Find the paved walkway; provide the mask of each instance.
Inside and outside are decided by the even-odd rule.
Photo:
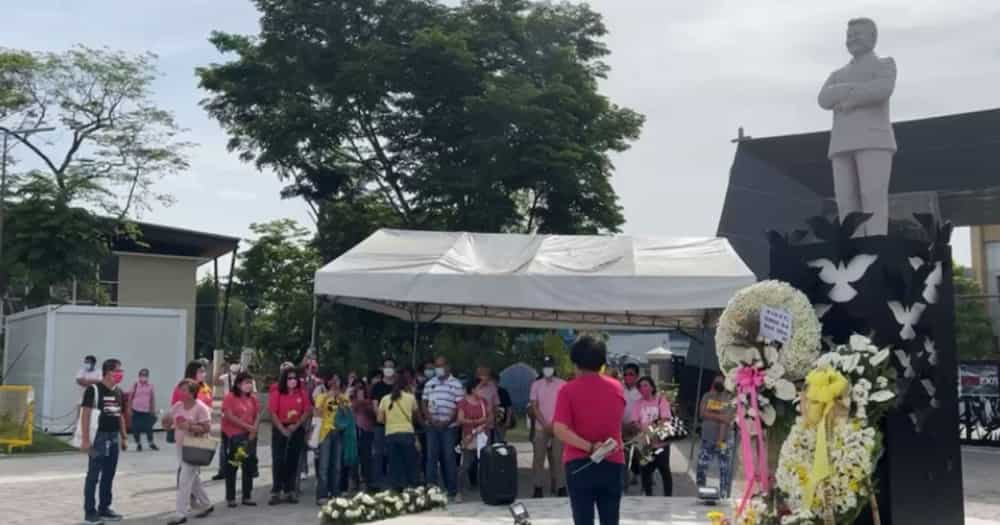
[[[5,524],[57,525],[79,523],[82,517],[82,488],[86,465],[85,457],[78,454],[0,458],[0,514]],[[174,448],[166,446],[159,452],[128,452],[122,455],[115,484],[115,509],[129,518],[123,523],[163,525],[173,510],[176,461]],[[676,498],[635,498],[635,487],[623,505],[623,523],[629,525],[655,522],[682,525],[707,522],[704,516],[708,510],[693,501],[694,485],[685,473],[687,446],[674,447],[672,458]],[[996,481],[1000,468],[1000,450],[982,449],[964,449],[963,456],[965,479],[967,525],[999,524],[1000,508],[1000,485]],[[252,508],[227,509],[224,503],[217,503],[215,513],[207,520],[191,520],[206,525],[270,525],[281,522],[316,523],[317,508],[308,496],[298,505],[266,506],[266,493],[270,485],[269,448],[261,447],[262,467],[255,498],[262,505]],[[419,525],[509,524],[511,520],[505,507],[489,507],[476,503],[453,505],[446,510],[397,519],[396,523]],[[525,500],[535,523],[568,523],[569,515],[566,499]],[[530,496],[530,444],[519,444],[519,456],[521,497]],[[207,482],[207,491],[214,502],[222,502],[224,494],[223,482]],[[312,480],[302,486],[307,495],[312,488]],[[479,501],[476,493],[469,493],[466,501]],[[215,468],[205,469],[206,478],[214,474]]]

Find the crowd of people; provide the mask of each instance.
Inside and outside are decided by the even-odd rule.
[[[461,502],[464,487],[476,483],[477,451],[492,442],[504,442],[506,432],[516,424],[510,396],[489,368],[480,367],[467,379],[456,378],[443,356],[415,368],[398,368],[394,358],[385,358],[379,369],[365,375],[323,369],[309,356],[298,366],[290,362],[281,363],[277,381],[269,387],[266,408],[259,404],[256,382],[238,362],[230,363],[225,374],[210,381],[206,360],[191,361],[174,389],[168,408],[159,412],[169,442],[176,443],[178,462],[176,508],[172,525],[184,524],[190,516],[203,517],[215,510],[204,491],[199,467],[183,460],[184,440],[207,435],[212,428],[213,386],[223,389],[220,420],[219,470],[214,479],[224,479],[227,506],[256,505],[253,495],[254,478],[258,477],[257,444],[262,412],[271,416],[272,485],[268,505],[297,504],[302,496],[301,483],[312,469],[315,475],[315,502],[319,505],[348,491],[400,489],[426,483],[441,486],[455,502]],[[595,504],[602,523],[610,523],[623,492],[638,479],[645,495],[652,496],[654,474],[660,474],[664,496],[672,495],[669,442],[653,444],[664,449],[645,464],[629,459],[631,438],[658,422],[672,417],[672,406],[651,377],[641,376],[638,365],[625,365],[621,382],[605,373],[606,348],[598,339],[582,338],[570,349],[575,370],[571,381],[558,376],[553,357],[545,356],[540,377],[530,387],[528,411],[531,430],[533,497],[570,496],[575,522],[592,524]],[[90,456],[84,494],[86,523],[98,523],[122,519],[112,508],[112,486],[120,450],[127,450],[129,430],[141,452],[143,436],[149,449],[158,449],[151,430],[157,417],[157,404],[149,370],[141,369],[131,388],[120,388],[125,373],[119,360],[107,359],[97,371],[95,356],[87,356],[76,381],[83,390],[81,407],[100,410],[97,422],[89,421],[89,411],[81,410],[81,426],[98,425],[92,441],[85,431],[82,447]],[[705,485],[705,473],[713,459],[719,462],[723,491],[729,487],[730,399],[719,377],[700,408],[704,423],[697,472],[698,485]],[[601,463],[591,463],[590,455],[610,438],[617,445]]]

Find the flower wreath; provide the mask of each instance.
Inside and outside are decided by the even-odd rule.
[[[877,428],[894,401],[895,371],[890,365],[888,348],[879,349],[866,337],[854,334],[846,345],[838,345],[819,358],[806,380],[806,388],[801,397],[802,415],[797,418],[782,446],[775,476],[776,490],[768,494],[755,495],[737,521],[741,525],[801,525],[817,523],[852,524],[870,501],[874,514],[878,512],[874,497],[874,469],[882,451],[882,438]]]
[[[727,372],[753,359],[748,354],[749,350],[763,342],[759,338],[759,320],[762,307],[767,306],[787,310],[792,317],[791,338],[779,351],[776,362],[782,366],[785,378],[791,381],[803,380],[819,355],[821,332],[821,326],[813,307],[805,295],[785,282],[770,280],[760,282],[740,290],[730,301],[719,319],[716,335],[716,345],[720,367]]]

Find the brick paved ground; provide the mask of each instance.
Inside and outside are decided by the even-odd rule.
[[[54,525],[79,523],[82,517],[82,490],[86,459],[78,454],[57,455],[0,459],[0,515],[6,524]],[[159,452],[127,452],[122,456],[115,485],[115,509],[128,517],[124,524],[164,524],[173,508],[176,462],[174,449],[166,447]],[[1000,473],[1000,450],[966,449],[963,453],[967,523],[971,525],[985,525],[1000,516],[1000,485],[995,481]],[[300,504],[269,507],[264,504],[270,483],[269,450],[263,447],[260,452],[263,464],[255,498],[263,504],[255,508],[227,509],[224,504],[217,504],[215,513],[208,519],[191,521],[208,525],[269,525],[282,522],[315,523],[317,509],[308,496]],[[633,498],[623,504],[623,522],[630,525],[651,522],[676,524],[705,523],[704,515],[707,510],[688,498]],[[397,522],[415,525],[510,524],[506,508],[491,508],[473,503],[452,506],[445,511],[404,518]],[[569,515],[566,501],[557,499],[527,501],[535,523],[567,523]],[[687,446],[674,447],[673,464],[676,496],[693,495],[693,484],[685,474]],[[522,443],[519,447],[522,497],[531,490],[526,468],[530,466],[530,446]],[[213,501],[221,502],[224,490],[222,482],[209,482],[206,489]],[[468,494],[467,501],[479,500],[474,494]],[[313,487],[310,480],[303,488],[308,492]],[[213,469],[206,469],[206,478],[215,473]]]

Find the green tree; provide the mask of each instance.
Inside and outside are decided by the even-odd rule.
[[[158,73],[151,54],[133,55],[108,50],[79,47],[63,53],[34,53],[23,51],[0,52],[0,132],[8,134],[11,144],[41,168],[12,176],[12,202],[7,203],[9,219],[5,225],[3,269],[13,268],[20,273],[12,276],[29,287],[31,296],[46,300],[48,286],[64,279],[92,280],[111,240],[120,235],[136,236],[136,229],[126,225],[128,218],[156,203],[170,204],[171,196],[154,191],[154,184],[163,177],[186,169],[185,149],[190,145],[176,138],[181,131],[170,113],[155,106],[151,100],[151,86]],[[67,139],[53,142],[41,135],[9,133],[15,129],[35,129],[52,126]]]
[[[319,216],[322,203],[365,196],[376,198],[405,227],[576,233],[618,230],[624,219],[609,180],[613,169],[608,154],[625,150],[640,131],[642,116],[616,106],[598,92],[598,82],[609,70],[601,60],[609,53],[601,40],[607,33],[600,16],[585,5],[538,3],[521,0],[471,0],[454,9],[430,0],[363,0],[352,2],[255,1],[262,14],[260,35],[252,37],[216,32],[210,39],[220,52],[235,56],[234,60],[198,69],[202,87],[211,93],[203,107],[230,132],[230,148],[259,167],[273,169],[287,184],[285,195],[303,197]]]
[[[966,276],[969,269],[956,265],[954,269],[955,313],[955,327],[956,343],[959,359],[964,360],[974,360],[996,358],[992,325],[984,301],[983,292],[977,281]]]
[[[225,282],[220,283],[220,291],[216,294],[215,282],[210,276],[206,276],[198,282],[196,290],[195,352],[199,356],[211,356],[214,349],[221,348],[232,354],[238,353],[248,344],[245,339],[248,315],[248,310],[241,298],[231,291],[228,313],[226,319],[225,330],[221,327],[225,295]],[[223,336],[221,347],[216,344],[216,326],[218,322],[220,331],[219,335]]]
[[[289,218],[261,224],[251,224],[251,230],[256,237],[241,257],[236,273],[235,289],[242,302],[252,311],[249,341],[251,346],[278,362],[285,360],[299,360],[310,344],[313,301],[313,277],[319,266],[319,258],[315,249],[308,244],[309,232]]]
[[[563,339],[558,333],[550,331],[546,333],[543,342],[543,354],[552,357],[555,361],[557,374],[563,378],[567,378],[571,376],[574,371],[574,366],[570,360],[569,351]]]

